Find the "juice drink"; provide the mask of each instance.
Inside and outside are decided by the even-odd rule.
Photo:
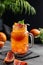
[[[24,25],[16,23],[13,25],[13,28],[11,34],[11,48],[12,52],[20,54],[23,54],[27,52],[28,48],[28,34],[27,27],[24,23]]]

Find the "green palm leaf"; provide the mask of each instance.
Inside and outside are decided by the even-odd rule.
[[[36,9],[35,11],[34,6],[33,8],[32,5],[30,10],[32,15],[36,14]]]
[[[25,9],[25,10],[24,14],[28,13],[28,15],[32,14],[32,15],[36,14],[35,8],[30,5],[30,3],[25,0],[2,0],[4,1],[0,1],[0,9],[3,10],[3,12],[1,10],[0,12],[0,17],[2,14],[1,13],[5,12],[4,11],[6,7],[6,9],[10,8],[9,9],[11,8],[13,12],[14,10],[14,13],[18,14],[16,13],[22,14],[23,10]],[[1,5],[2,4],[4,5]],[[2,7],[2,8],[1,9],[1,7]]]
[[[24,1],[20,0],[20,11],[22,14],[23,10],[23,2]]]
[[[1,3],[0,4],[0,18],[5,10],[5,5]]]

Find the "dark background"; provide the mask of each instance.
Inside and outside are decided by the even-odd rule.
[[[12,26],[14,22],[18,22],[20,20],[25,19],[25,23],[29,23],[30,25],[30,27],[28,27],[28,30],[31,30],[33,28],[37,28],[42,27],[43,29],[43,0],[27,0],[34,8],[35,6],[36,11],[36,15],[33,16],[31,15],[28,16],[23,13],[22,15],[13,15],[15,14],[11,12],[13,11],[8,10],[4,13],[3,20],[3,22],[11,27],[12,27]]]
[[[43,27],[43,0],[29,0],[30,4],[32,4],[35,8],[36,9],[36,15],[31,19],[31,22],[33,22],[33,23],[30,23],[34,25],[32,27],[36,27],[39,28],[39,27]],[[31,18],[31,17],[30,17]],[[34,24],[33,23],[34,23]]]

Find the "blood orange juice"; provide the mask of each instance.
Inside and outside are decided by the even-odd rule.
[[[28,34],[27,27],[24,23],[24,26],[23,24],[15,23],[13,26],[11,34],[11,48],[12,52],[20,54],[22,54],[26,53],[26,52],[28,49]]]

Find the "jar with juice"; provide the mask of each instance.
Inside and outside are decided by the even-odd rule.
[[[34,42],[33,43],[34,39],[34,38],[32,34],[27,31],[27,25],[25,24],[15,23],[13,26],[11,34],[11,49],[13,53],[18,54],[25,54],[29,49],[30,48],[29,43],[29,35],[31,39],[31,48],[32,46]]]

